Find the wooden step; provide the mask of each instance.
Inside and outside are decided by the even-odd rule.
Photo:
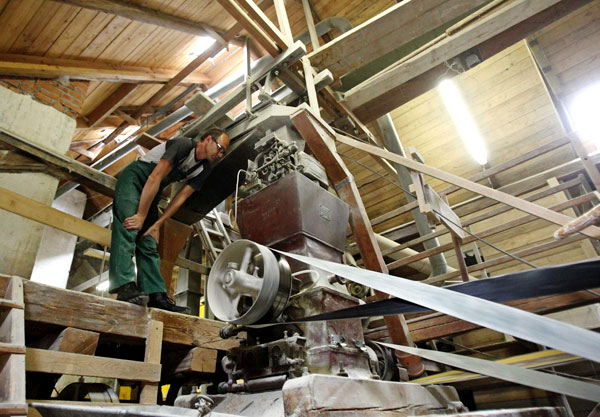
[[[25,352],[25,347],[22,345],[17,344],[0,342],[0,355],[3,354],[24,354]]]

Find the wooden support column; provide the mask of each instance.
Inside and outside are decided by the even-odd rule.
[[[150,320],[148,324],[148,333],[146,343],[145,357],[144,362],[151,364],[157,364],[160,369],[163,335],[163,323],[155,320]],[[143,383],[140,393],[140,404],[156,404],[159,388],[159,381],[154,382],[147,382]]]
[[[455,233],[451,232],[452,241],[457,259],[457,262],[462,280],[464,282],[469,282],[469,277],[465,261],[463,252],[461,246],[461,238],[457,235]]]
[[[319,42],[312,14],[311,4],[310,6],[309,0],[302,0],[302,3],[308,28],[312,46],[314,51],[320,48]]]
[[[337,153],[334,144],[335,133],[323,122],[304,107],[291,116],[292,121],[314,154],[325,168],[329,179],[342,199],[350,206],[350,224],[365,266],[367,269],[387,274],[388,271],[375,237],[357,187],[351,174]],[[403,315],[384,316],[385,321],[390,333],[393,343],[411,346],[412,342]],[[424,372],[424,367],[419,357],[401,354],[398,358],[411,376],[418,376]],[[387,294],[376,291],[377,298],[381,300],[389,298]]]

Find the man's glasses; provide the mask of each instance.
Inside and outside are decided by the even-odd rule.
[[[217,139],[215,139],[211,134],[211,138],[214,142],[218,148],[221,153],[223,154],[227,151],[226,150],[222,145],[218,143]]]

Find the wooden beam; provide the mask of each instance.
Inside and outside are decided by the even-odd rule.
[[[373,105],[379,101],[376,115],[369,111],[369,117],[364,117],[363,120],[374,118],[396,107],[395,103],[392,108],[387,108],[387,103],[382,107],[381,101],[398,93],[402,88],[403,84],[465,51],[507,30],[519,23],[558,3],[561,0],[541,0],[533,2],[526,0],[516,0],[494,10],[463,29],[449,36],[407,61],[395,66],[386,69],[348,91],[345,96],[349,107],[353,109],[362,108]]]
[[[40,160],[47,165],[53,168],[53,173],[57,173],[64,177],[72,179],[101,193],[108,196],[113,196],[116,182],[115,178],[90,167],[77,161],[75,161],[63,155],[57,154],[27,140],[11,134],[0,129],[0,143],[6,144],[10,147],[26,154],[36,160]]]
[[[508,205],[512,207],[561,226],[569,222],[572,218],[506,193],[482,185],[436,168],[431,167],[367,144],[346,137],[338,136],[338,141],[389,160],[411,169],[460,187],[489,198]],[[588,236],[596,239],[600,238],[600,228],[594,227],[590,227],[581,232]]]
[[[137,84],[127,83],[120,86],[108,97],[86,116],[90,128],[94,127],[111,114],[129,97],[131,96],[138,86]]]
[[[597,167],[592,161],[589,156],[588,153],[579,136],[576,132],[570,132],[568,136],[575,151],[577,155],[582,162],[586,172],[588,174],[594,185],[596,190],[600,190],[600,172]]]
[[[290,44],[293,43],[293,36],[291,30],[291,28],[285,6],[284,0],[273,0],[274,5],[278,21],[279,26],[283,34]]]
[[[232,16],[233,16],[239,24],[249,33],[252,38],[270,54],[273,56],[277,56],[280,52],[276,44],[263,30],[256,22],[254,22],[234,0],[218,0],[219,4]]]
[[[309,56],[314,66],[320,70],[329,68],[336,79],[402,46],[448,22],[453,20],[486,3],[486,0],[451,0],[447,1],[431,0],[413,0],[406,2],[400,2],[372,18],[336,38],[319,49],[312,52]]]
[[[141,67],[71,59],[42,57],[4,53],[0,53],[0,75],[42,78],[55,78],[65,76],[77,80],[109,81],[116,82],[147,83],[166,83],[176,75],[177,71],[166,69]],[[185,83],[209,84],[213,80],[205,74],[191,73],[184,78]]]
[[[163,377],[179,373],[188,373],[192,372],[209,373],[213,373],[216,371],[217,357],[217,350],[196,347],[183,352],[171,352],[163,365]]]
[[[255,22],[257,22],[262,29],[277,45],[282,51],[288,48],[292,45],[293,41],[287,39],[284,35],[262,11],[254,2],[253,0],[237,0],[241,6]]]
[[[106,13],[124,17],[132,20],[155,25],[199,36],[210,36],[217,40],[224,47],[227,43],[222,38],[217,29],[207,24],[193,21],[176,16],[167,14],[155,9],[148,8],[132,2],[120,0],[52,0],[57,2],[100,11]]]
[[[160,380],[161,364],[157,364],[128,360],[117,359],[64,352],[27,348],[26,353],[26,370],[29,372],[36,372],[98,377],[111,378],[116,378],[135,381],[156,382]]]
[[[110,246],[110,231],[94,224],[70,215],[41,203],[0,187],[0,208],[29,219],[81,237],[104,246]]]
[[[302,0],[303,9],[304,11],[312,46],[314,51],[318,50],[320,46],[318,38],[316,31],[312,12],[312,8],[308,0]]]

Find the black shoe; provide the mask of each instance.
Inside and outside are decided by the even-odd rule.
[[[136,284],[131,282],[122,286],[117,289],[117,300],[121,301],[125,301],[134,304],[142,306],[147,306],[149,299],[148,295],[144,293],[139,291]]]
[[[152,307],[168,311],[188,314],[190,310],[188,307],[184,307],[178,306],[169,298],[165,292],[159,293],[152,293],[149,298],[148,307]]]

